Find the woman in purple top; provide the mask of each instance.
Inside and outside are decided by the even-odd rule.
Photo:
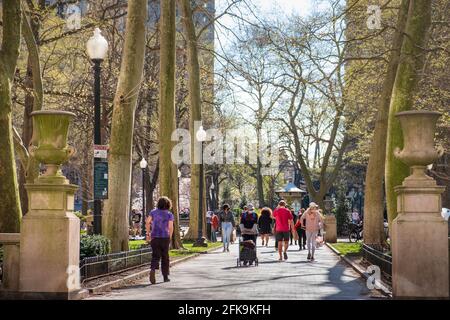
[[[152,210],[149,214],[146,221],[146,227],[147,235],[146,240],[151,243],[152,251],[152,257],[150,275],[150,281],[152,284],[156,284],[155,270],[159,268],[159,262],[161,259],[161,266],[164,282],[170,281],[168,277],[169,273],[169,250],[170,242],[173,232],[173,224],[174,216],[169,210],[173,207],[170,199],[166,197],[160,197],[157,203],[157,209]]]

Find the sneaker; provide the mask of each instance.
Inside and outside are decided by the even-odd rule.
[[[314,256],[311,256],[311,261],[315,261]]]
[[[284,259],[287,260],[288,258],[287,254],[288,253],[284,252]]]
[[[169,280],[168,276],[164,276],[164,282],[170,282],[170,278]]]
[[[150,272],[149,279],[151,284],[155,284],[156,283],[155,270],[151,270]]]
[[[223,251],[224,252],[226,252],[226,248],[224,246]]]
[[[309,252],[307,258],[309,261],[311,258],[311,254]]]
[[[226,251],[227,249],[227,252],[230,252],[229,248],[227,247]]]
[[[300,245],[298,249],[300,252],[302,249],[302,247]]]
[[[306,250],[306,246],[304,244],[303,246],[303,250]]]
[[[262,240],[262,246],[264,246],[264,240]]]

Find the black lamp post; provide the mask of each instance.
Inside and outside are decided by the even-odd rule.
[[[140,167],[142,170],[142,202],[143,202],[142,206],[142,210],[141,223],[142,223],[141,228],[141,234],[145,239],[146,235],[145,221],[146,213],[146,205],[145,180],[145,173],[148,164],[146,160],[143,157],[140,163]]]
[[[214,178],[212,176],[212,180],[210,188],[211,190],[210,194],[211,196],[211,211],[214,211],[216,206],[215,199],[214,188],[215,190],[214,180],[213,182]]]
[[[180,170],[178,168],[177,172],[178,184],[177,183],[178,189],[177,187],[178,193],[178,199],[177,204],[178,202],[178,206],[177,210],[179,216],[181,211],[180,190],[180,179],[182,174]]]
[[[197,141],[201,142],[201,153],[200,170],[199,177],[200,175],[199,188],[199,206],[198,233],[198,237],[197,241],[192,246],[208,246],[204,241],[203,234],[203,197],[203,190],[204,186],[203,185],[204,175],[203,170],[204,172],[203,155],[203,145],[207,135],[206,131],[205,131],[201,125],[196,134]]]
[[[102,36],[99,28],[95,28],[93,36],[88,41],[86,46],[87,48],[87,53],[94,65],[93,67],[94,71],[94,145],[98,145],[102,144],[101,129],[101,123],[100,119],[101,115],[100,90],[100,85],[101,63],[106,56],[108,48],[108,44],[105,38]],[[93,216],[94,234],[101,234],[102,219],[101,206],[101,199],[96,198],[94,197],[94,212]],[[102,161],[101,158],[95,157],[94,162]]]

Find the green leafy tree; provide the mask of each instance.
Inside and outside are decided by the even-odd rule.
[[[402,111],[410,110],[413,108],[415,91],[418,89],[419,76],[424,64],[425,52],[424,48],[426,47],[428,31],[431,23],[431,1],[427,0],[417,0],[411,1],[406,24],[405,35],[401,50],[401,55],[395,79],[389,111],[387,141],[386,166],[385,174],[386,184],[386,197],[388,216],[390,224],[397,215],[397,200],[394,187],[402,184],[403,180],[409,175],[409,167],[399,160],[394,157],[394,149],[403,147],[403,136],[399,120],[395,118],[395,114]]]
[[[0,232],[20,232],[21,211],[14,150],[12,116],[12,97],[11,90],[16,70],[16,66],[19,54],[21,31],[22,13],[20,0],[4,0],[2,7],[3,28],[2,35],[2,41],[0,51],[0,160]]]

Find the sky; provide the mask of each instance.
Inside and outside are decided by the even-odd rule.
[[[312,4],[315,0],[252,0],[252,4],[253,3],[261,9],[262,13],[269,15],[273,13],[277,13],[279,15],[283,13],[287,15],[294,13],[302,15],[307,15],[312,9]]]
[[[244,18],[258,24],[255,17],[271,20],[277,20],[281,21],[285,18],[295,15],[306,17],[314,12],[328,10],[329,1],[325,0],[245,0],[255,7],[254,13],[256,17],[251,14],[244,14]],[[237,19],[229,15],[225,15],[217,21],[215,27],[216,31],[215,38],[215,50],[221,53],[222,47],[227,51],[232,43],[234,37],[233,33],[237,31],[238,24]],[[231,99],[227,101],[227,94],[224,95],[225,100],[222,106],[228,115],[235,114],[252,119],[254,115],[246,109],[241,107],[237,107],[232,103]],[[221,15],[232,0],[216,0],[216,15]],[[234,97],[239,100],[245,102],[250,105],[254,105],[254,102],[238,89],[234,90]],[[241,124],[240,130],[252,132],[254,131],[246,125]],[[217,71],[221,66],[218,62],[215,67]],[[233,9],[231,12],[238,14],[239,11]],[[230,29],[234,31],[231,32],[225,29]],[[313,154],[313,149],[310,150]]]

